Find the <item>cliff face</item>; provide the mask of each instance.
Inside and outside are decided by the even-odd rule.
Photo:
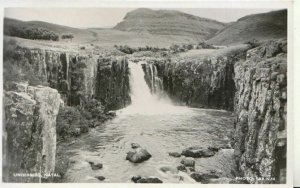
[[[48,174],[54,173],[55,164],[56,142],[56,117],[58,113],[60,105],[62,101],[57,90],[41,86],[33,87],[26,84],[17,84],[15,91],[8,91],[4,92],[4,104],[5,126],[3,126],[4,137],[3,166],[3,181],[14,182],[41,182],[41,177],[37,177],[40,175],[45,177]],[[32,177],[26,177],[18,176],[19,173],[37,173],[38,176]]]
[[[163,89],[173,101],[191,106],[232,110],[235,114],[235,129],[233,146],[235,151],[236,161],[240,170],[242,177],[248,177],[249,183],[284,183],[286,175],[286,144],[287,86],[287,47],[286,40],[273,40],[261,44],[257,47],[251,49],[239,50],[229,54],[213,57],[200,58],[193,60],[170,61],[164,60],[149,60],[148,65],[144,65],[145,78],[150,88],[153,88],[153,77],[157,77],[162,80]],[[153,65],[158,72],[148,70],[154,70]]]
[[[104,103],[108,105],[108,109],[119,109],[130,103],[129,92],[129,73],[127,63],[125,60],[116,60],[112,58],[102,58],[97,55],[87,54],[79,54],[72,52],[63,52],[47,50],[16,47],[14,51],[10,51],[6,58],[11,58],[20,64],[25,63],[32,71],[34,77],[39,79],[39,83],[43,81],[42,85],[47,85],[58,90],[66,104],[70,106],[79,105],[87,99],[96,97]],[[101,84],[108,85],[104,87],[99,87]],[[29,68],[25,68],[19,65],[23,70]],[[8,63],[10,63],[11,59],[9,59]]]
[[[247,60],[235,64],[234,73],[235,71],[235,85],[237,90],[235,94],[235,111],[236,115],[235,126],[235,142],[234,146],[236,158],[239,165],[240,169],[245,177],[253,177],[249,180],[251,183],[258,182],[285,182],[286,156],[286,136],[287,92],[287,72],[286,41],[271,41],[259,47],[252,49],[247,52]],[[254,177],[263,177],[267,179],[259,181]]]
[[[95,92],[95,98],[101,101],[107,108],[115,110],[122,108],[126,106],[131,103],[131,99],[129,94],[130,90],[129,79],[129,72],[128,61],[124,58],[113,59],[107,58],[99,58],[98,61],[97,74]]]
[[[233,110],[234,106],[234,97],[235,87],[233,78],[234,72],[234,63],[245,56],[245,50],[241,50],[230,54],[222,56],[183,60],[173,60],[169,61],[163,60],[157,60],[149,61],[149,63],[154,65],[157,70],[157,75],[162,81],[163,88],[172,100],[178,103],[194,107],[200,107]],[[147,81],[150,78],[149,71],[145,71],[148,78]]]

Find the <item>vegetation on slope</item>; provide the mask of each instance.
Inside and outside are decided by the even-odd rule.
[[[161,10],[141,9],[137,9],[130,12],[125,16],[123,21],[117,24],[114,28],[119,30],[126,31],[134,31],[140,33],[150,33],[154,35],[179,36],[184,36],[191,39],[198,41],[212,37],[216,32],[225,27],[225,24],[214,20],[199,17],[184,13],[179,11],[169,10]]]
[[[208,42],[213,44],[220,45],[225,45],[240,44],[253,39],[260,40],[274,39],[283,38],[287,38],[287,10],[280,10],[278,11],[274,11],[266,13],[258,14],[251,15],[243,17],[228,26],[218,33],[215,36],[208,40]]]

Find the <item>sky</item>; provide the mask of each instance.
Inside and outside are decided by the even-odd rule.
[[[25,21],[43,21],[72,27],[81,28],[107,28],[115,26],[118,23],[122,21],[127,12],[134,10],[136,8],[5,8],[5,17],[17,19]],[[235,21],[240,18],[247,15],[252,14],[267,12],[274,10],[275,9],[223,9],[201,9],[197,8],[193,9],[188,9],[172,9],[174,10],[178,10],[186,13],[219,21],[224,22],[230,22]]]

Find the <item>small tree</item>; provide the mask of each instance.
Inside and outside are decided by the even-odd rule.
[[[70,39],[72,42],[72,40],[74,37],[75,36],[71,33],[66,33],[68,34],[62,34],[61,38],[64,39]]]

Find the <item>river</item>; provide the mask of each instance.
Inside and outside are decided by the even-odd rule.
[[[71,160],[72,164],[63,179],[63,182],[101,182],[94,176],[105,176],[104,182],[114,182],[118,183],[131,182],[131,177],[135,175],[148,176],[156,176],[164,182],[182,183],[189,183],[196,182],[189,175],[176,169],[183,157],[177,158],[169,156],[167,152],[180,152],[184,149],[191,146],[201,146],[206,147],[220,144],[229,146],[233,135],[233,117],[231,112],[221,110],[199,109],[173,105],[167,98],[161,98],[151,93],[144,79],[144,73],[141,66],[142,62],[136,63],[129,62],[131,74],[130,80],[132,104],[126,108],[119,110],[115,118],[106,122],[102,125],[91,130],[87,133],[77,138],[74,144],[65,146],[63,150],[65,155]],[[234,170],[233,149],[224,149],[219,151],[214,157],[195,159],[196,163],[195,170],[202,172],[207,172],[214,170],[223,177],[233,177],[232,171]],[[131,150],[131,143],[137,143],[148,150],[152,156],[149,160],[136,164],[125,160],[127,152]],[[92,170],[89,162],[103,163],[103,168],[98,170]],[[175,170],[166,172],[160,169],[164,166]]]

